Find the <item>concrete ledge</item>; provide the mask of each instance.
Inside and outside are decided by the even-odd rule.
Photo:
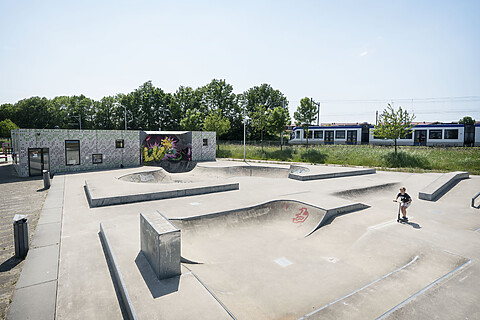
[[[158,191],[135,194],[131,194],[115,196],[99,196],[95,195],[95,189],[85,181],[85,190],[88,201],[91,207],[95,207],[106,206],[137,202],[158,200],[181,197],[200,195],[219,192],[237,190],[239,189],[239,183],[222,184],[196,187],[189,187],[182,189]]]
[[[120,292],[121,298],[126,310],[127,315],[130,320],[136,320],[137,318],[133,306],[131,302],[124,282],[121,276],[117,262],[114,255],[109,241],[102,224],[100,224],[100,233],[104,244],[105,244],[107,255],[108,253],[108,258],[112,265],[113,273],[115,279],[113,279],[117,284]]]
[[[288,178],[301,181],[318,180],[323,179],[327,179],[343,177],[362,175],[368,174],[372,174],[376,173],[376,169],[359,169],[361,170],[356,170],[342,171],[330,173],[312,173],[308,172],[300,173],[290,173]]]
[[[469,172],[456,172],[452,172],[443,174],[438,178],[434,181],[428,185],[421,191],[420,191],[418,196],[420,200],[421,199],[429,201],[436,201],[441,197],[460,181],[460,180],[469,178]]]

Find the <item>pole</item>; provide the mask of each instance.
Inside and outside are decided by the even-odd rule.
[[[125,125],[125,132],[127,129],[127,121],[126,110],[126,106],[124,106],[124,111]]]
[[[246,150],[245,152],[246,146],[245,146],[246,144],[246,121],[244,118],[244,163],[246,160]]]
[[[81,114],[79,114],[79,128],[81,131]]]
[[[378,125],[378,111],[376,111],[376,125]]]

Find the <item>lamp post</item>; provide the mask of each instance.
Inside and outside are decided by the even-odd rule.
[[[243,119],[244,129],[244,163],[246,160],[246,125],[249,119],[247,116]]]

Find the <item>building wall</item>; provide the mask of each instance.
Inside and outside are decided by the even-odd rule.
[[[49,148],[50,162],[50,170],[52,173],[120,167],[121,164],[126,167],[140,165],[140,131],[108,130],[73,130],[51,129],[17,129],[12,131],[12,138],[14,151],[17,155],[15,167],[19,176],[25,177],[29,175],[28,160],[28,148]],[[80,140],[80,165],[66,165],[65,160],[65,140]],[[102,164],[92,164],[92,154],[102,154]],[[116,148],[115,143],[116,139],[124,139],[124,148]]]
[[[192,131],[192,161],[215,161],[216,157],[216,132]],[[204,146],[204,139],[208,139],[207,140],[208,145]]]

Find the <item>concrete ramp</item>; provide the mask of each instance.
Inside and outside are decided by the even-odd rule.
[[[297,201],[289,200],[276,200],[250,207],[209,214],[195,217],[176,219],[169,219],[184,232],[202,233],[223,230],[263,226],[270,231],[272,230],[283,233],[289,237],[296,238],[301,238],[306,237],[313,233],[317,229],[331,221],[337,215],[344,214],[350,212],[359,210],[369,207],[360,203],[355,203],[328,209],[321,208],[316,206]]]

